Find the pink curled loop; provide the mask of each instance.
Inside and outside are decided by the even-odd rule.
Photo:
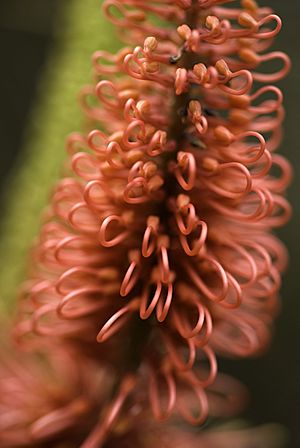
[[[145,52],[142,47],[139,46],[134,49],[133,53],[129,54],[125,56],[123,65],[126,72],[132,77],[141,80],[153,81],[165,87],[170,87],[173,82],[173,76],[166,73],[163,73],[160,69],[160,65],[157,60],[161,60],[161,57],[157,57],[155,62],[147,57],[148,56]],[[163,58],[165,63],[167,58]]]
[[[123,144],[126,149],[131,149],[138,148],[142,145],[141,144],[145,142],[146,135],[146,131],[145,124],[142,120],[132,120],[128,125],[124,131],[122,141]]]
[[[224,91],[226,93],[233,95],[241,95],[245,94],[251,90],[254,78],[249,70],[240,70],[233,73],[230,73],[229,79],[232,80],[236,78],[244,78],[245,80],[244,84],[242,87],[236,88],[229,87],[223,84],[220,84],[220,89]]]
[[[79,102],[82,109],[88,117],[94,120],[97,120],[101,119],[101,110],[98,104],[94,106],[94,104],[97,100],[95,92],[94,86],[89,86],[89,85],[82,88],[79,93]],[[92,104],[90,104],[91,100],[92,98]]]
[[[246,165],[254,163],[267,154],[265,138],[259,133],[254,131],[248,131],[235,135],[230,132],[226,127],[222,126],[217,126],[215,129],[215,135],[217,142],[217,144],[226,147],[226,154],[228,153],[228,149],[235,143],[239,144],[239,152],[234,151],[230,152],[230,157],[237,162],[242,163]],[[242,142],[250,137],[258,139],[258,145],[250,143]],[[268,163],[265,165],[269,166]]]
[[[159,322],[163,322],[166,318],[168,314],[172,302],[173,296],[173,281],[172,283],[171,281],[166,284],[162,284],[161,287],[161,293],[159,297],[157,302],[156,313],[157,319]]]
[[[127,184],[124,191],[123,196],[125,201],[129,204],[139,204],[147,202],[150,198],[148,192],[148,185],[146,179],[143,177],[137,177]]]
[[[53,302],[51,303],[47,303],[41,306],[35,310],[32,316],[31,323],[31,330],[35,333],[40,336],[50,336],[64,334],[65,330],[64,324],[58,321],[54,325],[52,321],[51,323],[42,322],[42,319],[49,315],[55,315],[57,303]],[[72,327],[72,331],[76,332],[76,326]]]
[[[229,271],[240,278],[239,283],[241,288],[243,289],[252,285],[256,281],[258,276],[258,272],[257,265],[254,258],[246,249],[243,244],[238,244],[232,241],[224,241],[223,244],[225,247],[232,248],[236,253],[239,257],[240,261],[239,263],[235,263],[231,262],[229,268],[227,268]],[[226,262],[225,257],[224,253],[224,262]],[[222,254],[219,258],[223,259]],[[244,265],[248,266],[248,270]],[[245,281],[242,280],[245,279]]]
[[[169,280],[170,278],[170,272],[169,259],[167,247],[163,244],[159,244],[158,254],[159,262],[160,277],[162,282],[166,284]]]
[[[119,98],[119,94],[116,87],[115,86],[111,81],[103,80],[97,84],[96,89],[96,94],[100,101],[108,107],[113,109],[121,107],[121,103]]]
[[[206,359],[208,364],[208,368],[204,368],[202,367],[191,372],[194,377],[197,384],[206,389],[209,385],[213,384],[216,378],[218,371],[216,356],[212,348],[206,345],[198,349],[197,351],[199,366]],[[207,372],[205,377],[203,379],[202,371]],[[201,377],[199,376],[201,372]],[[195,374],[199,372],[199,374]]]
[[[276,22],[276,26],[273,30],[267,31],[259,31],[253,35],[254,38],[263,39],[270,39],[276,36],[280,31],[282,27],[282,22],[279,16],[278,16],[274,14],[270,14],[258,21],[257,26],[258,24],[258,28],[262,28],[263,27],[270,22],[274,21]]]
[[[179,344],[166,334],[163,334],[163,338],[166,348],[170,361],[174,366],[174,367],[180,371],[185,371],[190,370],[193,366],[195,362],[196,358],[196,347],[193,339],[184,339],[183,344]],[[184,354],[187,353],[187,358],[185,361],[180,351]]]
[[[250,205],[247,209],[251,210],[247,213],[233,209],[223,205],[219,202],[212,199],[209,199],[211,206],[221,213],[233,220],[246,221],[259,221],[271,214],[274,207],[274,200],[271,194],[267,189],[257,188],[253,188],[250,193],[245,199],[245,204]]]
[[[261,96],[266,93],[275,93],[276,97],[277,97],[275,101],[273,99],[272,103],[268,100],[257,106],[253,105],[251,106],[250,110],[256,112],[254,113],[259,113],[263,114],[267,113],[271,113],[275,111],[279,108],[281,107],[283,100],[283,95],[281,91],[278,87],[272,85],[268,85],[262,87],[256,91],[256,92],[251,95],[251,100],[252,102],[256,100]]]
[[[149,297],[151,289],[152,284],[150,284],[145,287],[141,297],[140,310],[140,316],[142,320],[148,319],[154,310],[161,296],[162,290],[162,283],[158,281],[155,285],[155,291],[152,298],[150,298],[150,304],[149,301]]]
[[[142,80],[145,79],[145,74],[142,70],[141,63],[138,59],[136,54],[134,54],[130,53],[129,55],[128,53],[124,59],[124,64],[126,72],[132,77],[136,79]],[[141,50],[140,46],[134,50],[138,50],[141,51]]]
[[[248,131],[236,136],[236,141],[240,141],[248,137],[253,137],[257,139],[259,144],[259,146],[253,145],[255,146],[248,146],[247,151],[251,155],[254,151],[254,156],[252,157],[246,156],[244,160],[250,163],[256,162],[258,160],[263,156],[266,150],[266,143],[264,138],[260,133],[253,131]]]
[[[196,174],[196,162],[193,154],[188,152],[184,152],[180,151],[177,156],[177,163],[174,170],[176,179],[180,185],[184,190],[188,191],[194,188],[195,184]],[[185,177],[186,174],[186,179]]]
[[[81,448],[99,448],[103,446],[112,427],[117,420],[121,412],[125,402],[128,398],[132,392],[136,384],[136,379],[131,375],[127,375],[122,381],[119,389],[117,397],[115,399],[106,410],[104,420],[99,422],[85,440],[81,446]]]
[[[92,268],[87,268],[83,266],[73,267],[64,271],[58,279],[55,285],[56,292],[60,295],[64,295],[68,293],[73,291],[74,287],[79,283],[80,283],[79,279],[81,279],[80,274],[83,276],[89,276],[93,278],[95,274],[95,270]],[[36,285],[32,291],[33,295],[37,291],[42,291],[41,285]],[[39,286],[39,288],[36,287]],[[77,279],[77,283],[76,282]]]
[[[124,166],[126,166],[126,159],[125,154],[118,142],[112,141],[107,145],[106,152],[107,157],[106,159],[109,164],[112,168],[120,169],[124,169]]]
[[[189,299],[185,304],[185,308],[182,310],[172,310],[172,320],[177,330],[181,336],[185,339],[189,339],[194,337],[201,332],[205,322],[206,315],[204,306],[200,302],[193,299]],[[186,307],[193,306],[195,311],[191,314],[195,322],[194,325],[190,322],[189,311]]]
[[[287,75],[290,70],[291,66],[291,62],[289,57],[284,53],[279,51],[275,51],[265,55],[258,56],[258,62],[271,61],[277,59],[282,60],[283,66],[278,72],[269,74],[254,72],[253,75],[253,80],[266,83],[271,83],[276,82],[282,79]]]
[[[150,216],[148,219],[147,224],[148,224],[146,229],[144,233],[142,245],[142,256],[146,258],[150,257],[153,253],[155,249],[158,232],[159,219],[158,218],[154,216]]]
[[[100,177],[100,172],[95,160],[88,153],[78,152],[72,156],[72,168],[74,172],[80,177],[85,180],[93,180],[98,177]]]
[[[175,406],[176,400],[176,386],[174,378],[169,367],[163,366],[156,372],[153,367],[150,367],[149,378],[149,397],[154,417],[159,421],[163,421],[169,418]],[[159,385],[159,376],[161,376],[167,389],[167,403],[165,411],[161,402],[163,397],[165,396],[164,391]]]
[[[203,261],[206,263],[210,263],[215,270],[219,278],[219,282],[221,286],[217,292],[215,292],[208,287],[202,279],[197,273],[189,264],[185,264],[186,269],[191,279],[200,292],[206,296],[210,300],[217,302],[224,300],[227,294],[229,286],[228,281],[228,277],[221,264],[211,256],[206,255]]]
[[[206,176],[210,177],[213,176],[218,176],[221,182],[225,178],[224,184],[226,185],[226,177],[221,175],[227,170],[232,173],[233,169],[237,174],[233,174],[229,177],[236,177],[236,183],[238,183],[239,178],[244,179],[243,183],[245,184],[243,188],[242,187],[236,191],[230,190],[224,187],[218,185],[215,179],[213,181],[206,179],[203,181],[208,184],[210,190],[221,196],[226,198],[233,199],[240,198],[246,195],[251,191],[252,187],[252,179],[251,175],[249,171],[242,163],[236,162],[229,162],[227,163],[217,164],[216,169],[210,171],[210,170],[205,171]]]
[[[132,314],[139,309],[140,303],[140,299],[133,299],[129,304],[119,309],[103,326],[99,332],[97,336],[97,342],[101,343],[111,338],[115,333],[119,332],[121,328],[125,326]]]
[[[83,198],[90,209],[94,211],[98,214],[99,211],[107,213],[109,208],[107,201],[107,197],[111,200],[115,199],[114,193],[102,178],[97,180],[92,180],[86,183],[83,194]]]
[[[227,418],[235,415],[243,410],[248,399],[248,392],[245,386],[235,379],[224,374],[219,373],[214,383],[207,389],[208,399],[210,407],[210,413],[215,416],[227,417]]]
[[[68,153],[72,156],[83,149],[85,149],[87,145],[87,142],[86,137],[77,132],[73,132],[67,137],[66,144],[66,149]]]
[[[84,287],[70,292],[63,297],[57,307],[57,312],[59,317],[70,320],[75,319],[93,314],[103,308],[107,306],[107,303],[94,298],[93,301],[86,300],[88,295],[93,294],[97,294],[99,295],[103,293],[102,288],[92,288]],[[79,302],[80,298],[83,298],[82,303]],[[76,300],[80,303],[75,306]]]
[[[208,128],[208,123],[206,117],[202,116],[201,116],[199,120],[195,120],[194,124],[197,131],[200,135],[202,135],[206,133]]]
[[[199,385],[192,372],[188,371],[181,374],[180,379],[183,384],[185,388],[189,388],[197,400],[199,408],[198,415],[195,416],[192,410],[189,409],[190,400],[187,400],[182,390],[182,399],[180,399],[180,392],[178,396],[176,403],[176,407],[181,415],[185,421],[193,425],[200,425],[204,423],[207,418],[208,412],[208,403],[207,396],[202,386]]]
[[[194,205],[189,202],[190,203],[184,203],[178,207],[180,209],[175,212],[176,222],[181,233],[186,236],[187,235],[191,234],[196,225],[198,220],[195,209]]]
[[[92,252],[94,248],[93,242],[83,236],[72,235],[74,236],[67,236],[60,241],[55,246],[54,253],[54,257],[57,262],[63,266],[72,266],[75,264],[91,264],[99,261],[99,257]],[[85,251],[85,256],[84,263],[82,255],[84,249]]]
[[[92,233],[96,232],[98,227],[95,215],[91,211],[87,206],[86,202],[79,202],[72,207],[68,214],[68,218],[71,225],[76,229],[80,230],[81,232]]]
[[[180,95],[185,92],[187,91],[188,85],[188,74],[186,69],[184,68],[179,68],[176,70],[175,81],[175,91],[176,95]]]
[[[103,247],[113,247],[119,244],[128,238],[129,234],[130,233],[126,230],[121,232],[114,237],[109,239],[107,237],[107,230],[110,224],[115,222],[116,224],[120,226],[124,226],[124,221],[121,216],[115,215],[110,215],[104,219],[101,225],[99,233],[99,241]]]
[[[211,314],[207,308],[204,308],[205,320],[205,324],[201,330],[194,338],[194,340],[196,347],[202,347],[206,345],[210,339],[213,330],[213,326]]]
[[[202,113],[202,108],[200,102],[195,100],[193,100],[189,102],[188,113],[190,119],[195,126],[196,130],[201,136],[207,132],[208,128],[208,122],[206,118]]]
[[[156,314],[158,322],[163,322],[166,318],[170,308],[173,296],[173,289],[174,273],[170,271],[170,274],[166,282],[163,282],[161,278],[162,273],[160,269],[156,267],[152,272],[152,277],[151,281],[147,284],[143,291],[141,298],[140,317],[143,319],[147,319],[151,315],[156,307]]]
[[[242,292],[240,284],[237,281],[231,274],[227,272],[228,284],[229,285],[228,292],[226,298],[227,299],[220,302],[220,306],[221,306],[228,309],[233,309],[237,308],[241,305],[242,301]]]
[[[128,255],[131,260],[131,262],[127,270],[122,282],[120,289],[120,295],[123,297],[128,295],[134,287],[139,279],[140,277],[140,273],[141,269],[140,264],[140,256],[139,252],[133,251]]]
[[[128,48],[123,48],[115,55],[110,53],[106,51],[100,50],[94,52],[92,56],[92,62],[93,68],[95,73],[99,75],[112,75],[119,72],[121,68],[122,64],[122,60],[126,53],[129,53],[130,49]]]
[[[193,257],[199,255],[201,249],[204,245],[207,237],[207,232],[208,230],[207,225],[203,220],[198,219],[195,223],[192,232],[188,235],[180,234],[179,236],[181,245],[184,251],[188,256]],[[193,238],[193,237],[198,227],[200,230],[199,236],[197,238]],[[192,243],[188,243],[188,236],[192,239]]]
[[[105,154],[107,142],[107,137],[102,131],[98,130],[93,130],[88,134],[87,141],[90,148],[95,151],[96,154],[101,156]]]
[[[155,157],[162,153],[164,149],[166,142],[166,132],[159,130],[155,132],[147,146],[147,154],[152,157]]]
[[[80,397],[76,400],[72,400],[69,404],[65,406],[48,413],[37,420],[31,425],[30,430],[31,437],[32,441],[37,441],[41,439],[47,439],[47,437],[51,436],[67,429],[77,423],[78,416],[84,418],[86,413],[89,409],[89,402]]]
[[[136,105],[136,101],[132,98],[131,98],[126,101],[124,109],[124,117],[127,122],[130,122],[134,120],[141,120],[142,118],[140,112],[137,107]]]
[[[92,58],[92,64],[94,69],[97,74],[113,74],[117,72],[119,68],[115,65],[116,61],[116,57],[110,53],[105,51],[98,50],[93,53]],[[99,61],[101,60],[106,61],[106,64],[100,63]]]
[[[245,357],[253,355],[267,345],[269,338],[269,333],[264,323],[254,316],[251,317],[250,314],[246,314],[238,310],[235,315],[227,315],[226,321],[221,324],[220,328],[216,328],[212,339],[212,343],[215,348],[223,353],[231,353],[237,356]]]
[[[109,0],[104,3],[104,11],[107,16],[112,23],[116,25],[121,27],[125,27],[130,26],[130,21],[128,18],[128,12],[122,4],[121,2],[114,0]],[[117,14],[113,14],[112,8],[114,8]]]

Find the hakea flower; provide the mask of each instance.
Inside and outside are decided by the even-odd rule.
[[[87,135],[73,134],[67,141],[71,170],[56,188],[33,257],[32,278],[25,287],[21,321],[16,330],[19,336],[33,332],[77,344],[103,342],[115,335],[116,344],[131,367],[149,372],[150,395],[155,416],[162,418],[150,389],[163,378],[169,393],[167,416],[176,407],[176,392],[182,382],[190,386],[201,403],[203,413],[198,421],[204,421],[208,408],[205,390],[215,380],[217,370],[215,353],[225,356],[250,356],[264,350],[268,344],[273,320],[278,310],[278,293],[281,273],[286,264],[286,251],[271,231],[286,222],[291,210],[283,195],[291,177],[290,165],[276,151],[280,142],[283,112],[281,91],[273,85],[289,71],[289,58],[282,52],[266,52],[281,28],[281,20],[268,8],[259,8],[254,0],[242,0],[240,8],[230,8],[230,0],[165,0],[149,2],[109,0],[103,3],[105,11],[122,32],[127,42],[141,44],[136,47],[123,49],[115,56],[99,51],[93,57],[95,84],[82,89],[81,103],[91,130]],[[278,59],[283,67],[275,73],[267,73],[261,64]],[[153,14],[168,22],[168,28],[151,21]],[[207,376],[201,373],[208,363]],[[146,322],[142,326],[135,314]],[[273,168],[281,173],[276,177]]]

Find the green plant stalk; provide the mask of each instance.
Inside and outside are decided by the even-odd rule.
[[[65,157],[64,141],[70,132],[80,131],[82,123],[82,114],[76,99],[80,88],[91,80],[91,54],[98,49],[114,51],[120,47],[118,40],[113,34],[112,26],[101,14],[101,0],[73,0],[64,2],[57,24],[55,44],[51,52],[38,88],[37,100],[30,118],[22,152],[7,188],[7,203],[2,221],[0,248],[1,265],[0,270],[0,308],[3,312],[12,309],[16,299],[19,285],[25,277],[29,249],[40,225],[40,215],[48,200],[50,192],[61,171]]]

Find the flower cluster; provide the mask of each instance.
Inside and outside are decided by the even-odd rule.
[[[76,357],[84,356],[94,363],[107,363],[116,367],[120,377],[135,373],[129,388],[137,403],[147,407],[143,391],[148,388],[152,410],[157,420],[165,420],[175,409],[189,422],[199,424],[218,409],[210,398],[212,384],[218,385],[216,356],[244,357],[259,353],[268,346],[273,320],[278,310],[278,293],[281,273],[286,265],[286,250],[271,231],[286,222],[291,210],[284,196],[292,171],[285,159],[276,153],[281,137],[281,124],[284,116],[281,91],[273,84],[286,75],[290,65],[288,57],[282,51],[267,52],[281,28],[281,20],[268,8],[261,8],[252,0],[241,0],[241,7],[229,7],[230,0],[156,0],[144,2],[137,0],[105,0],[104,9],[127,43],[140,45],[123,49],[114,56],[99,50],[93,56],[94,84],[81,90],[80,100],[86,119],[87,134],[74,133],[68,138],[69,172],[56,187],[38,240],[33,252],[30,279],[24,286],[15,333],[21,343],[34,349],[43,341],[51,339],[53,345],[68,347]],[[268,62],[278,60],[282,67],[270,74]],[[102,426],[95,433],[98,445],[103,433]],[[78,429],[75,416],[70,419]],[[195,415],[196,402],[200,411]]]

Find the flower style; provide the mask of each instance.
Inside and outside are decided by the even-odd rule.
[[[86,117],[87,135],[73,133],[66,142],[70,158],[70,173],[56,187],[33,257],[32,278],[24,287],[24,299],[21,305],[21,320],[16,330],[19,337],[32,332],[70,343],[82,349],[90,344],[94,357],[99,356],[95,342],[116,341],[115,363],[127,359],[128,370],[134,369],[148,375],[150,399],[154,415],[162,421],[177,407],[185,419],[193,423],[203,423],[208,413],[207,387],[215,381],[217,370],[216,354],[231,357],[258,354],[268,346],[274,316],[278,310],[278,293],[281,273],[286,265],[286,249],[270,231],[286,223],[290,215],[290,207],[283,195],[291,177],[290,165],[276,152],[281,139],[281,125],[284,115],[281,90],[273,85],[287,74],[290,64],[288,57],[280,51],[266,53],[281,28],[281,20],[268,8],[261,8],[252,0],[242,0],[240,8],[227,6],[231,0],[167,0],[144,2],[136,0],[108,0],[103,3],[106,14],[117,25],[125,42],[141,44],[133,48],[125,48],[114,56],[100,50],[93,55],[94,85],[83,88],[80,99]],[[181,406],[180,389],[190,387],[201,405],[198,418]],[[268,73],[268,61],[278,60],[282,66],[276,73]],[[166,389],[169,395],[163,412],[160,391]]]

